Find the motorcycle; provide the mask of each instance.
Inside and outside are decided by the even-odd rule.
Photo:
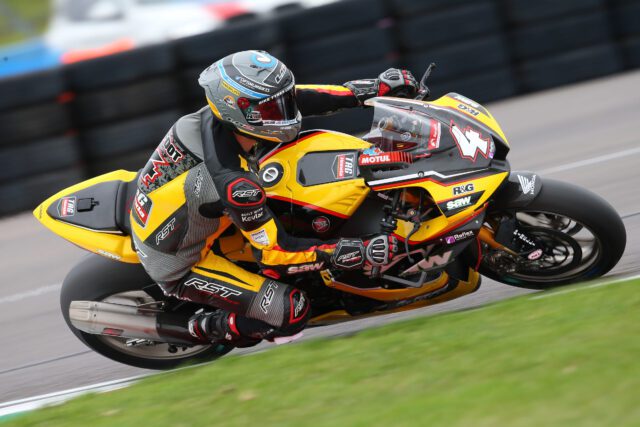
[[[430,94],[426,82],[433,64],[421,78],[419,94],[413,99],[378,97],[365,102],[374,109],[371,131],[362,138],[326,130],[304,131],[298,140],[269,149],[260,156],[258,177],[267,194],[269,206],[290,235],[315,238],[358,237],[382,233],[396,236],[400,249],[389,264],[360,271],[336,271],[321,262],[289,267],[286,280],[309,295],[312,313],[309,328],[362,317],[410,310],[468,295],[479,288],[482,275],[508,285],[533,289],[544,289],[599,277],[613,268],[623,254],[627,234],[619,215],[605,200],[583,188],[523,171],[512,171],[506,156],[511,148],[499,124],[484,106],[460,94],[450,93],[432,102],[423,101]],[[34,210],[35,217],[53,232],[92,253],[71,270],[63,282],[60,300],[62,313],[71,331],[92,350],[119,362],[148,369],[169,369],[183,363],[213,360],[234,349],[226,343],[203,344],[189,334],[186,321],[200,306],[164,295],[144,271],[130,237],[130,212],[144,205],[135,199],[138,172],[118,170],[81,182],[50,197]],[[246,269],[259,273],[250,245],[226,216],[221,217],[216,239],[224,256]]]

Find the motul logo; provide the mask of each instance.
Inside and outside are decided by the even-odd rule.
[[[378,164],[383,163],[387,163],[391,162],[391,157],[387,154],[383,154],[385,155],[367,156],[361,156],[359,160],[360,164],[363,165]]]

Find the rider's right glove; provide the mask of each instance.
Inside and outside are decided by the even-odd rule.
[[[393,256],[398,251],[397,239],[393,236],[383,235],[381,234],[374,237],[369,240],[364,242],[360,239],[353,239],[341,238],[336,245],[336,247],[331,257],[331,262],[334,267],[345,270],[351,270],[363,268],[367,264],[373,266],[383,266],[389,263]]]

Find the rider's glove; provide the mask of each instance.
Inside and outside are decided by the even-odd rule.
[[[384,72],[376,79],[367,79],[350,81],[343,84],[350,89],[361,105],[368,99],[373,97],[380,96],[414,97],[419,88],[419,84],[410,72],[411,71],[391,68]]]
[[[336,245],[336,247],[331,257],[331,262],[333,266],[339,269],[350,270],[362,268],[367,264],[374,266],[383,266],[389,263],[393,256],[397,251],[398,246],[395,236],[379,235],[365,242],[360,239],[349,239],[341,238]]]

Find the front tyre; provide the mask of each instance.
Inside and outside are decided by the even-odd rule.
[[[112,336],[88,334],[75,328],[71,323],[69,317],[69,307],[72,301],[76,300],[108,302],[129,305],[154,305],[158,300],[142,289],[153,283],[140,264],[127,264],[110,260],[100,256],[91,254],[85,258],[69,272],[63,283],[60,299],[62,314],[69,328],[87,346],[98,353],[115,361],[140,368],[164,370],[174,368],[187,363],[199,363],[213,360],[231,351],[233,347],[218,344],[202,345],[180,348],[163,343],[136,343],[132,340]]]
[[[533,289],[545,289],[560,285],[588,280],[604,275],[615,266],[623,254],[626,244],[626,233],[624,225],[619,215],[608,202],[593,193],[575,185],[544,178],[539,195],[525,207],[516,208],[512,211],[490,212],[487,217],[490,226],[495,229],[498,223],[497,218],[515,213],[515,227],[514,240],[522,239],[524,244],[533,241],[541,250],[530,257],[521,252],[519,256],[509,255],[501,251],[490,250],[487,245],[483,249],[483,256],[480,268],[481,274],[500,282],[514,286]]]

